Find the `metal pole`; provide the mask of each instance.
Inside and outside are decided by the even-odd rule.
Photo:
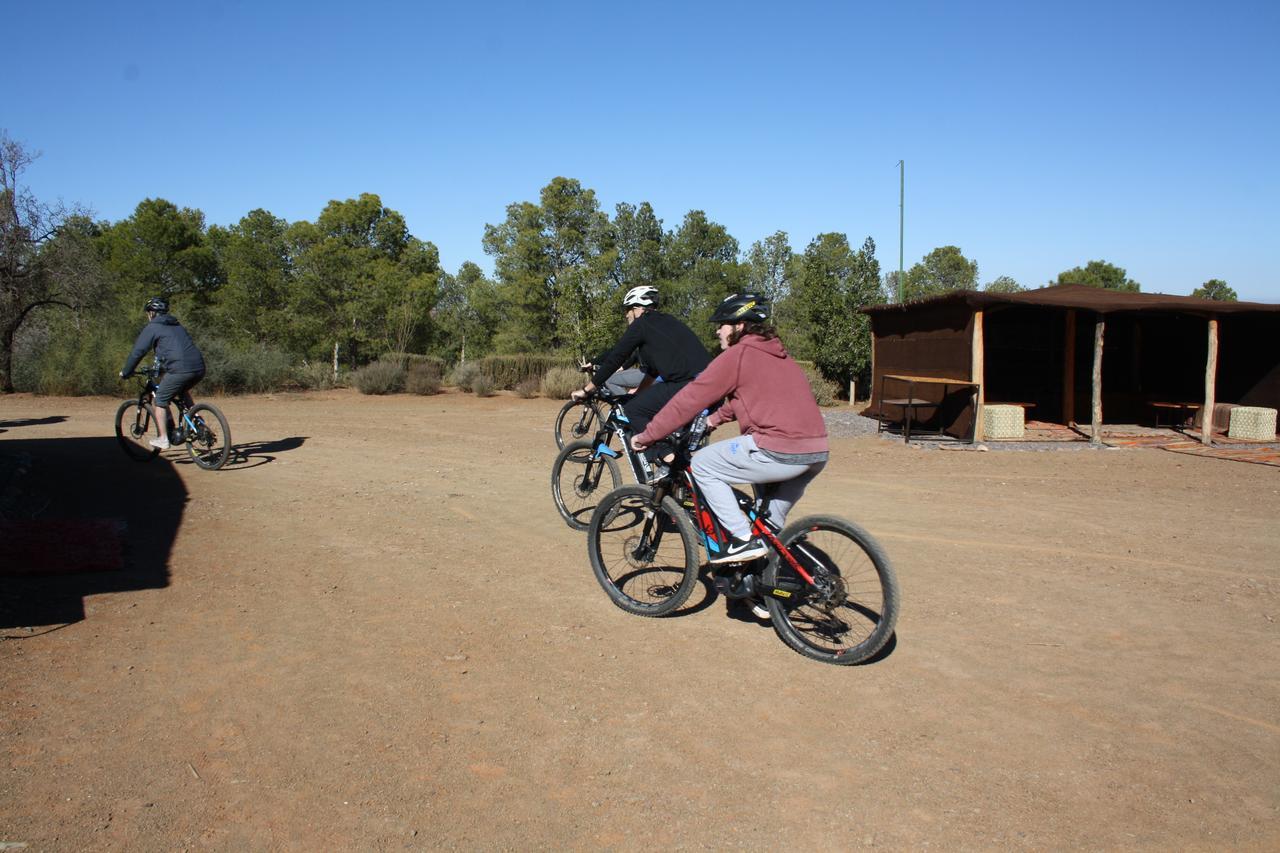
[[[905,161],[900,159],[899,164],[900,170],[900,242],[898,288],[898,302],[903,303],[903,279],[904,275],[903,268],[904,219],[905,179]]]

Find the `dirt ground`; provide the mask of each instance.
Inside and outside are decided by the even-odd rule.
[[[144,466],[127,460],[113,442],[114,399],[0,397],[0,455],[31,462],[15,516],[116,521],[125,547],[122,570],[55,577],[0,577],[0,849],[63,850],[464,848],[469,849],[1280,849],[1280,470],[1146,449],[1063,452],[934,452],[871,436],[835,439],[831,463],[794,512],[837,512],[861,522],[885,544],[903,584],[903,611],[888,655],[850,669],[810,662],[783,646],[769,626],[703,590],[678,617],[649,621],[616,610],[591,577],[583,536],[562,524],[549,497],[556,401],[462,395],[374,398],[344,391],[219,399],[242,457],[220,472],[202,472],[176,452]]]

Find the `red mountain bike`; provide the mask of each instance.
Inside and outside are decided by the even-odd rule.
[[[752,531],[771,549],[767,557],[730,567],[728,575],[712,576],[717,590],[729,598],[763,598],[776,633],[788,646],[811,659],[847,666],[865,661],[877,654],[891,638],[898,614],[901,590],[884,548],[861,526],[836,516],[818,515],[803,517],[780,529],[768,519],[768,493],[752,498],[738,492],[739,503],[752,522]],[[615,605],[632,614],[655,617],[670,614],[685,603],[698,581],[701,565],[700,550],[716,554],[729,538],[710,511],[688,468],[691,447],[697,448],[705,428],[705,414],[693,425],[673,464],[671,476],[652,485],[627,485],[613,490],[598,503],[588,525],[588,555],[596,578]]]

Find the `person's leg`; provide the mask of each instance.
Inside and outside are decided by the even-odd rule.
[[[645,377],[645,374],[639,367],[616,371],[605,383],[605,389],[610,393],[616,395],[622,395],[639,386]]]
[[[622,405],[630,424],[632,435],[642,432],[649,422],[686,383],[655,383],[643,390],[636,393]],[[661,460],[672,453],[672,447],[665,439],[655,443],[644,451],[645,457],[651,461]]]
[[[796,502],[801,498],[809,483],[824,469],[827,462],[823,461],[806,466],[774,462],[784,468],[802,471],[798,475],[765,487],[765,492],[769,499],[769,518],[780,528],[785,526],[786,517]]]

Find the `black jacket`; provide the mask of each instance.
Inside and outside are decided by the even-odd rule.
[[[121,372],[125,374],[131,373],[145,355],[154,347],[162,369],[169,373],[204,373],[205,364],[202,354],[178,320],[169,314],[160,314],[148,323],[141,332]]]
[[[710,356],[698,337],[681,321],[667,314],[647,310],[630,324],[618,342],[597,364],[591,383],[599,387],[633,355],[638,357],[650,376],[661,376],[666,383],[684,383],[692,380],[710,363]]]

